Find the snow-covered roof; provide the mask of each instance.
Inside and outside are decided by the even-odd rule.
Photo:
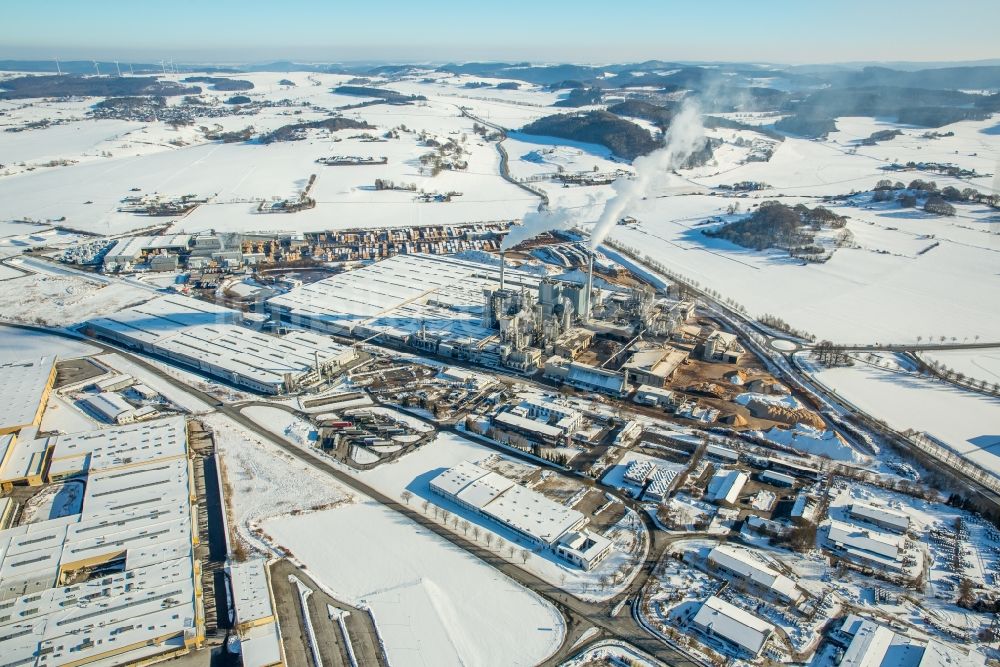
[[[33,424],[39,412],[40,405],[54,373],[55,356],[47,356],[39,358],[5,363],[0,363],[0,432],[14,430],[21,427]]]
[[[511,412],[500,412],[493,419],[501,424],[537,433],[544,437],[553,438],[557,438],[562,435],[564,429],[549,425],[547,423],[518,415]]]
[[[909,527],[910,520],[905,514],[882,507],[879,507],[864,503],[855,502],[851,504],[849,510],[851,517],[881,525],[885,525],[901,532],[906,532]]]
[[[79,468],[88,473],[81,512],[0,531],[0,598],[5,611],[0,620],[4,659],[6,663],[32,665],[43,655],[47,664],[88,663],[118,647],[117,664],[130,664],[179,647],[197,631],[198,600],[194,577],[191,481],[187,463],[184,418],[160,420],[179,443],[179,457],[158,460],[144,450],[171,451],[169,447],[156,447],[147,439],[144,447],[126,435],[133,427],[120,427],[63,437],[72,456],[85,461]],[[60,573],[97,566],[122,559],[123,571],[112,571],[80,583],[56,586]],[[164,636],[175,636],[179,639],[163,642]]]
[[[736,470],[726,469],[720,469],[714,474],[709,483],[707,490],[707,494],[710,500],[719,501],[723,500],[730,503],[734,503],[743,487],[749,479],[748,475],[744,472]]]
[[[262,558],[254,558],[241,562],[232,562],[228,567],[230,575],[232,593],[236,611],[236,619],[239,624],[251,624],[271,619],[274,614],[271,602],[271,598],[267,572],[267,560]]]
[[[347,363],[356,356],[353,348],[339,344],[328,336],[297,330],[279,337],[235,325],[242,318],[239,312],[180,295],[170,295],[89,322],[91,326],[100,333],[147,345],[153,350],[201,369],[228,377],[233,375],[273,388],[281,388],[288,373],[295,377],[313,371],[317,358],[321,365]]]
[[[580,525],[585,519],[583,514],[554,501],[540,493],[516,484],[511,480],[466,460],[432,479],[429,483],[432,489],[468,506],[474,507],[485,515],[534,539],[551,544],[568,531]]]
[[[797,599],[800,595],[794,581],[776,571],[761,561],[760,556],[750,550],[726,545],[718,545],[712,549],[708,557],[709,561],[737,575],[786,598],[793,600]]]
[[[126,401],[118,394],[109,392],[100,392],[100,393],[87,396],[82,399],[81,403],[101,417],[110,421],[114,421],[120,416],[133,410],[133,406]]]
[[[186,431],[183,417],[172,417],[163,419],[114,427],[107,429],[55,436],[49,472],[50,477],[55,478],[86,471],[96,471],[168,459],[185,457],[186,448]]]
[[[105,262],[112,262],[124,260],[129,261],[137,257],[143,252],[167,249],[183,249],[188,247],[191,236],[186,234],[175,234],[171,235],[151,236],[134,236],[118,240],[105,256]]]
[[[892,534],[835,520],[831,522],[828,539],[838,545],[868,553],[892,561],[898,560],[903,547],[904,538],[902,535]]]
[[[747,650],[754,655],[759,653],[770,634],[774,629],[773,625],[734,605],[716,596],[711,596],[702,605],[692,620],[695,625]]]
[[[843,631],[853,637],[840,663],[840,667],[979,667],[985,663],[985,655],[977,651],[964,652],[934,640],[924,642],[895,632],[889,628],[874,621],[860,618],[852,615],[844,622]]]

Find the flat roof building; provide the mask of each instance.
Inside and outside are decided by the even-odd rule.
[[[582,513],[564,506],[537,492],[519,485],[507,478],[468,461],[464,461],[434,478],[429,483],[431,490],[466,508],[474,510],[519,534],[547,547],[552,547],[564,534],[585,524],[586,518]]]
[[[613,542],[609,539],[586,530],[568,532],[558,541],[555,547],[556,554],[586,571],[590,571],[606,558],[612,550]]]
[[[116,393],[108,392],[102,392],[81,398],[80,402],[86,409],[106,422],[114,424],[122,424],[135,421],[135,408]]]
[[[655,346],[634,351],[629,360],[621,367],[627,383],[659,387],[663,387],[666,382],[688,357],[688,352],[668,346],[663,347]]]
[[[281,337],[262,333],[236,324],[243,318],[240,312],[179,295],[158,298],[108,316],[90,321],[88,325],[96,335],[153,354],[170,359],[231,383],[265,393],[279,393],[302,383],[317,380],[316,371],[317,364],[323,373],[334,373],[355,359],[358,354],[353,346],[341,345],[328,336],[302,331],[293,331]]]
[[[897,633],[888,627],[852,614],[845,619],[841,631],[852,638],[840,662],[840,667],[979,667],[985,664],[986,655],[978,651],[962,651],[935,640],[926,642]]]
[[[22,428],[39,424],[50,392],[55,379],[55,356],[44,357],[4,363],[0,364],[0,435],[15,432]]]
[[[905,533],[909,530],[910,519],[904,514],[887,508],[856,502],[850,505],[848,511],[850,517],[896,533]]]
[[[204,639],[204,618],[199,565],[193,550],[198,541],[192,504],[196,499],[188,461],[184,418],[176,417],[154,424],[160,434],[170,433],[169,442],[157,447],[136,440],[131,426],[60,437],[86,481],[80,513],[0,530],[0,634],[5,665],[102,665],[130,664],[186,652]]]
[[[753,657],[759,655],[774,629],[773,625],[734,605],[716,596],[711,596],[704,602],[691,620],[695,627],[710,637],[717,637]]]
[[[897,571],[902,570],[902,556],[905,537],[901,535],[859,526],[834,520],[830,525],[827,539],[830,549],[866,566]]]
[[[751,550],[727,545],[717,545],[708,555],[708,565],[718,568],[744,582],[756,587],[759,591],[772,595],[785,603],[793,603],[799,600],[802,594],[792,579],[781,574],[765,563],[761,555]]]

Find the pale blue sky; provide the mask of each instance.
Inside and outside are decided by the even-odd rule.
[[[693,2],[630,0],[620,1],[503,0],[496,2],[393,1],[217,0],[5,0],[0,11],[0,57],[160,60],[242,62],[281,59],[324,61],[347,60],[506,60],[616,62],[650,59],[756,61],[799,63],[902,60],[943,61],[1000,58],[1000,0],[907,0],[704,0]]]

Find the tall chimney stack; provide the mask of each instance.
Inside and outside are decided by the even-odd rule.
[[[501,263],[500,272],[500,290],[504,290],[505,286],[505,251],[501,251],[500,254]]]
[[[592,308],[593,273],[594,251],[591,251],[589,255],[586,295],[586,302],[585,311],[583,319],[586,323],[590,320]]]

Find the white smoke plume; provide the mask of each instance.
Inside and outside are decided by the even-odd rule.
[[[545,232],[570,229],[578,223],[582,211],[588,210],[595,200],[592,196],[588,196],[588,205],[572,209],[565,209],[534,211],[524,216],[522,226],[512,226],[503,241],[500,249],[505,250],[513,248],[522,242],[536,237]]]
[[[634,160],[633,165],[636,173],[634,179],[620,178],[612,184],[616,194],[607,201],[591,235],[590,246],[594,251],[622,217],[628,208],[648,191],[654,178],[682,165],[704,144],[704,131],[698,106],[695,102],[686,100],[678,113],[672,120],[667,132],[667,142],[664,147]]]

